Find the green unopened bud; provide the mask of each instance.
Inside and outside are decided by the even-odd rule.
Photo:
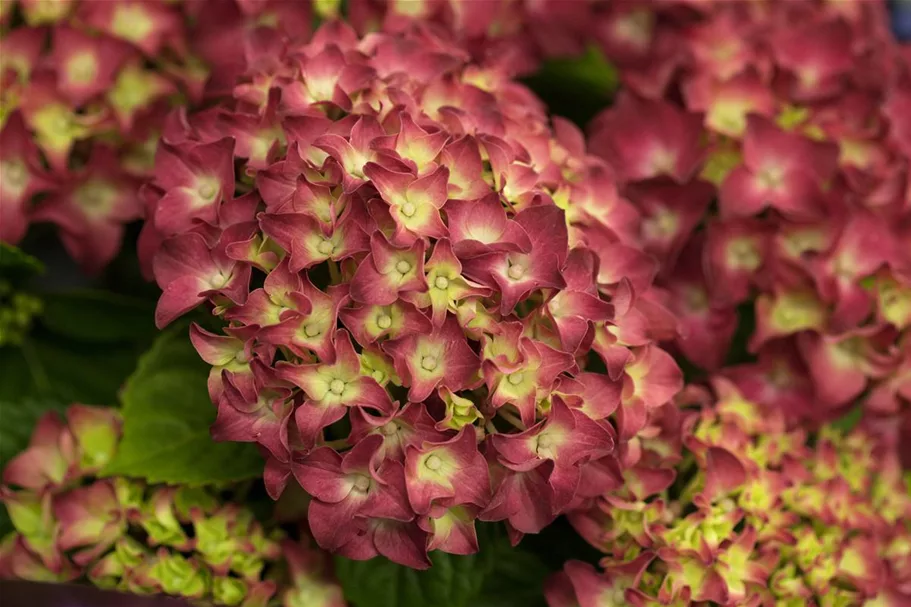
[[[192,599],[205,598],[209,593],[212,582],[210,572],[192,559],[188,559],[178,554],[169,554],[166,550],[162,549],[157,556],[157,560],[148,573],[149,579],[154,581],[164,593]]]
[[[15,529],[26,538],[30,540],[38,540],[50,538],[54,535],[55,526],[51,511],[50,496],[48,495],[43,498],[37,494],[25,491],[15,492],[4,490],[0,495]]]
[[[187,536],[175,514],[173,506],[173,489],[164,488],[156,490],[152,497],[143,509],[140,524],[149,536],[150,545],[163,545],[185,550],[191,545]]]
[[[137,481],[121,477],[114,478],[114,486],[118,501],[125,512],[133,511],[137,512],[141,511],[144,505],[144,500],[145,486],[141,481]]]
[[[443,399],[446,406],[446,412],[444,420],[447,427],[458,430],[467,425],[470,425],[483,417],[472,401],[451,392],[447,389],[441,393]]]
[[[320,18],[325,20],[332,19],[338,16],[341,5],[341,0],[315,0],[313,4],[314,13]]]
[[[14,292],[12,286],[5,281],[0,281],[0,346],[20,344],[32,325],[33,319],[43,311],[42,301],[36,297],[26,293]]]
[[[217,499],[207,490],[203,488],[180,487],[174,495],[174,506],[179,520],[186,522],[190,522],[215,511],[218,505]]]
[[[242,580],[236,578],[226,577],[215,577],[212,581],[212,598],[215,604],[228,606],[230,607],[240,605],[246,597],[248,588],[246,583]]]
[[[201,555],[205,562],[217,570],[227,570],[234,554],[242,549],[239,541],[231,536],[228,529],[228,519],[223,516],[211,516],[213,517],[199,519],[194,522],[194,529],[196,540],[196,551]]]
[[[104,467],[114,456],[121,436],[121,417],[117,410],[109,407],[93,407],[81,405],[72,405],[67,410],[67,420],[70,428],[79,446],[81,471],[88,473],[97,471]]]

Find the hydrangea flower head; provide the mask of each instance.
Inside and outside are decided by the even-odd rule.
[[[623,424],[625,442],[681,387],[681,375],[671,358],[653,344],[667,311],[649,295],[649,258],[629,236],[627,206],[605,195],[612,183],[603,163],[585,153],[582,135],[565,121],[549,122],[540,101],[513,80],[508,63],[477,62],[438,31],[418,25],[359,37],[347,26],[329,21],[306,44],[286,37],[272,62],[249,62],[232,101],[194,115],[175,116],[158,156],[142,241],[143,255],[163,292],[156,315],[160,327],[201,304],[224,321],[222,332],[191,331],[198,353],[214,367],[209,389],[219,414],[212,433],[220,439],[259,443],[267,458],[265,480],[275,498],[293,478],[312,497],[308,517],[317,543],[354,559],[380,554],[413,567],[428,567],[427,550],[469,553],[477,550],[474,520],[506,521],[514,539],[537,531],[574,506],[580,495],[596,495],[613,480],[605,470],[617,468],[617,424]]]

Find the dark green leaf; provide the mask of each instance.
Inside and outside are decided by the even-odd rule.
[[[186,324],[182,324],[160,335],[149,352],[142,356],[137,369],[127,382],[122,394],[124,425],[124,436],[116,456],[104,471],[105,475],[121,475],[145,478],[148,482],[199,485],[235,481],[261,476],[263,463],[254,445],[239,443],[214,443],[208,430],[215,417],[216,411],[208,396],[206,385],[209,368],[198,356],[188,338]]]
[[[44,310],[40,322],[52,332],[86,342],[109,342],[144,340],[150,340],[155,333],[154,320],[154,302],[133,298],[104,291],[86,290],[76,290],[67,292],[43,294]]]
[[[144,344],[140,342],[103,345],[85,343],[54,334],[42,327],[35,327],[21,345],[0,348],[0,398],[14,402],[28,398],[47,398],[68,402],[80,402],[88,404],[115,405],[120,387],[133,369]]]
[[[435,552],[431,555],[433,566],[427,571],[417,571],[391,562],[381,556],[368,561],[354,561],[336,556],[336,572],[349,602],[354,607],[479,607],[536,607],[540,604],[541,586],[547,570],[534,555],[510,546],[501,525],[479,525],[480,553],[473,555],[461,556]]]
[[[849,410],[841,417],[830,424],[836,429],[846,433],[851,431],[862,419],[864,407],[862,403],[860,403]]]
[[[593,46],[581,57],[551,59],[545,62],[539,71],[524,81],[546,103],[551,113],[568,119],[583,127],[600,111],[607,107],[619,83],[617,70],[606,60],[602,52]]]
[[[24,281],[33,276],[43,272],[44,268],[41,262],[16,247],[0,241],[0,279],[8,281],[17,284]]]

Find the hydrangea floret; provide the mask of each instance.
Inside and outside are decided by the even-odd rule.
[[[230,501],[230,491],[198,487],[154,485],[122,477],[102,477],[98,474],[116,453],[121,434],[121,417],[116,409],[71,404],[64,417],[52,412],[40,418],[28,446],[4,468],[0,497],[16,529],[0,542],[0,578],[48,582],[78,582],[134,594],[161,594],[190,599],[206,605],[253,607],[345,607],[340,587],[331,579],[326,556],[306,540],[293,541],[279,529],[266,529],[244,505]]]
[[[677,429],[685,445],[683,459],[665,457],[667,440],[656,440],[647,445],[649,465],[626,470],[624,487],[593,500],[590,509],[569,515],[574,526],[587,541],[605,553],[601,573],[589,564],[573,561],[547,583],[546,593],[550,607],[617,605],[652,606],[724,605],[903,606],[911,602],[911,503],[894,443],[885,442],[880,433],[861,426],[847,432],[828,425],[810,435],[803,429],[790,427],[783,413],[750,402],[729,380],[718,378],[713,396],[700,389],[689,389],[679,398],[684,409],[695,403],[701,408],[687,411]]]
[[[200,356],[213,366],[208,388],[219,413],[211,432],[217,439],[256,442],[266,457],[265,482],[274,498],[294,479],[312,496],[308,520],[320,546],[358,560],[379,554],[412,567],[428,567],[428,549],[463,554],[478,550],[474,520],[505,521],[514,540],[539,531],[562,513],[617,481],[617,442],[630,440],[683,383],[678,367],[653,341],[674,331],[667,311],[648,290],[655,268],[628,228],[632,208],[618,199],[605,163],[586,154],[582,134],[565,120],[549,121],[540,101],[512,79],[508,64],[475,61],[439,31],[419,25],[359,37],[344,24],[329,21],[306,43],[276,36],[268,41],[270,61],[252,61],[234,89],[234,100],[196,114],[175,116],[160,145],[140,249],[162,292],[155,317],[160,327],[202,304],[224,323],[216,333],[194,325],[191,336]]]

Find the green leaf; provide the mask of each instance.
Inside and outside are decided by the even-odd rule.
[[[555,58],[546,61],[537,73],[525,79],[525,83],[544,101],[552,114],[563,116],[583,127],[598,113],[609,105],[613,95],[619,84],[618,72],[606,59],[601,51],[595,47],[590,47],[583,56],[570,58]]]
[[[102,342],[106,343],[142,339],[150,339],[155,334],[154,317],[154,302],[129,297],[105,291],[87,290],[75,290],[66,292],[43,294],[44,311],[41,317],[41,323],[54,333],[87,342]]]
[[[0,241],[0,279],[18,284],[35,275],[42,273],[45,270],[43,264],[35,258],[25,253],[20,249],[16,247]]]
[[[846,433],[850,432],[861,420],[863,416],[864,408],[863,403],[861,403],[856,405],[845,413],[842,417],[832,422],[831,426],[836,429]]]
[[[64,412],[66,408],[66,403],[50,400],[27,399],[19,401],[0,400],[0,460],[0,470],[4,469],[9,461],[27,447],[37,421],[44,413],[51,411]],[[0,538],[12,530],[5,508],[0,508]]]
[[[199,358],[188,337],[186,324],[182,323],[159,336],[152,348],[141,358],[137,369],[129,379],[122,393],[124,435],[116,456],[103,472],[104,475],[120,475],[143,478],[152,483],[164,483],[198,485],[238,481],[262,476],[263,461],[253,444],[228,442],[216,443],[210,437],[209,428],[216,416],[216,410],[209,398],[206,385],[209,366]]]
[[[135,366],[137,358],[143,349],[145,342],[108,344],[103,346],[85,343],[54,334],[40,326],[34,328],[21,345],[0,348],[0,399],[15,401],[31,398],[40,398],[100,405],[115,405],[120,388]]]
[[[480,552],[474,555],[461,556],[435,552],[431,554],[433,566],[425,571],[418,571],[394,563],[380,556],[368,561],[355,561],[340,557],[335,558],[335,571],[342,585],[346,598],[353,607],[477,607],[537,607],[540,603],[542,582],[546,575],[546,569],[534,555],[510,546],[501,525],[478,525]]]

